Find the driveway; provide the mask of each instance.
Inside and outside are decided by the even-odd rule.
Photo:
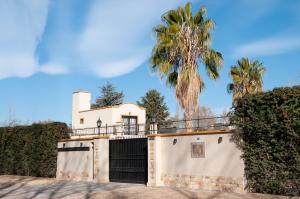
[[[50,178],[39,178],[3,175],[0,178],[0,198],[9,198],[13,199],[24,198],[67,198],[69,199],[86,198],[84,199],[93,198],[149,198],[166,199],[170,198],[174,199],[189,198],[211,199],[215,198],[222,199],[252,199],[256,198],[267,199],[287,199],[288,197],[277,196],[257,194],[241,194],[218,192],[212,192],[196,190],[165,187],[146,187],[145,185],[121,183],[115,183],[101,184],[89,182],[60,181]]]

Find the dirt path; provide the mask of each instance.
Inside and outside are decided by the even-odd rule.
[[[154,188],[136,184],[116,183],[100,184],[89,182],[82,182],[60,181],[49,178],[39,178],[15,176],[0,176],[0,198],[9,198],[13,199],[24,198],[65,198],[72,199],[83,198],[85,199],[94,198],[149,198],[165,199],[172,198],[170,199],[192,198],[211,199],[215,198],[222,199],[252,199],[256,198],[267,199],[287,199],[288,197],[277,196],[257,194],[241,194],[217,192],[211,192],[195,190],[164,187],[156,187]]]

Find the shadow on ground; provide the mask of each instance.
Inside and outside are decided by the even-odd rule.
[[[13,199],[24,198],[32,199],[37,198],[48,199],[61,198],[76,199],[78,198],[83,199],[106,198],[150,198],[167,199],[169,198],[174,199],[189,198],[212,199],[218,198],[221,199],[252,199],[256,198],[267,199],[287,199],[288,197],[277,196],[257,194],[242,194],[219,192],[213,192],[167,187],[147,187],[144,185],[135,184],[117,183],[97,184],[99,183],[87,182],[61,181],[49,178],[39,178],[15,176],[0,176],[0,198],[9,198]]]

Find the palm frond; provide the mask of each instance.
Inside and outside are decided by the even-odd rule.
[[[178,75],[179,74],[175,71],[171,72],[168,76],[167,80],[167,84],[168,84],[173,87],[175,87],[177,83]]]
[[[222,54],[216,51],[212,50],[208,50],[203,58],[206,69],[207,74],[210,78],[215,79],[217,79],[219,76],[219,70],[221,67],[223,63],[223,61]]]
[[[201,24],[203,22],[205,14],[206,14],[206,9],[205,7],[201,7],[195,15],[194,18],[194,23],[197,25]]]
[[[152,70],[158,73],[161,78],[166,78],[167,83],[175,88],[176,92],[176,97],[180,105],[185,111],[185,115],[191,116],[191,112],[193,112],[198,105],[198,98],[199,94],[205,87],[203,80],[199,74],[199,64],[203,64],[206,69],[207,73],[210,78],[215,79],[219,77],[219,71],[223,63],[222,54],[212,49],[211,48],[211,32],[214,28],[215,24],[213,20],[206,17],[206,11],[205,7],[201,7],[193,17],[191,3],[187,3],[184,7],[180,7],[175,10],[171,10],[165,13],[162,17],[162,23],[154,28],[157,40],[150,60]]]
[[[232,79],[233,82],[230,84],[232,89],[233,99],[235,100],[240,97],[241,97],[246,94],[251,94],[255,93],[260,92],[262,91],[263,83],[262,77],[264,73],[266,70],[262,63],[257,60],[252,61],[247,58],[243,57],[237,61],[237,65],[235,65],[231,66],[230,75]]]
[[[234,90],[234,85],[235,84],[231,83],[227,85],[227,92],[230,94],[232,94]]]

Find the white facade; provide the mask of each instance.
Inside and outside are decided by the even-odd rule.
[[[102,127],[106,126],[121,125],[124,123],[124,117],[136,117],[137,121],[137,124],[144,124],[146,119],[146,113],[144,108],[136,105],[132,103],[126,103],[118,105],[113,106],[94,109],[91,109],[91,93],[83,91],[73,92],[72,118],[72,129],[76,129],[97,128],[97,121],[99,117],[102,122]]]

